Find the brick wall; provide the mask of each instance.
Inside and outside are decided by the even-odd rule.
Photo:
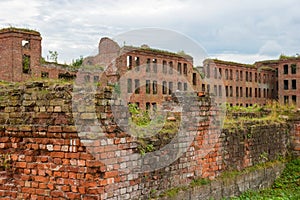
[[[300,154],[300,120],[298,119],[294,119],[296,120],[292,120],[292,129],[290,133],[291,143],[291,149],[293,154],[297,156],[299,156]]]
[[[0,197],[5,199],[146,199],[150,197],[151,191],[155,191],[159,194],[168,189],[181,185],[186,185],[196,178],[208,178],[213,179],[226,169],[240,169],[284,155],[287,149],[286,144],[288,134],[283,134],[287,127],[283,124],[273,125],[263,125],[259,124],[243,131],[229,130],[221,132],[218,128],[219,121],[216,117],[218,112],[208,97],[202,97],[192,96],[183,98],[179,92],[173,101],[164,103],[164,110],[183,102],[185,113],[181,116],[184,132],[179,132],[177,142],[173,144],[175,148],[163,149],[162,153],[149,158],[148,153],[144,156],[137,152],[138,143],[137,138],[130,135],[126,131],[126,119],[130,116],[118,98],[112,95],[112,90],[108,87],[96,94],[87,92],[84,96],[80,96],[82,88],[69,85],[52,84],[40,82],[22,84],[18,86],[5,86],[1,88],[0,109],[0,151],[2,155],[9,154],[11,159],[11,165],[6,171],[1,172],[0,187]],[[116,118],[125,120],[125,126],[119,127],[116,123]],[[191,116],[198,116],[205,120],[197,122],[192,121]],[[191,145],[185,141],[187,137],[192,137]],[[158,165],[154,171],[146,171],[154,165]],[[163,162],[169,164],[158,166]]]

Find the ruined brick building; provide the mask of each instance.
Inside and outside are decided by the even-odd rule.
[[[42,38],[39,32],[32,30],[16,28],[11,27],[0,30],[0,79],[2,80],[14,82],[19,82],[27,80],[33,77],[52,78],[66,77],[70,77],[74,76],[76,72],[73,71],[66,66],[55,63],[43,62],[41,55],[41,49],[42,51],[41,42]]]
[[[193,58],[188,55],[169,52],[161,50],[153,49],[145,45],[138,47],[125,46],[121,47],[115,42],[108,38],[102,38],[99,43],[99,51],[97,56],[84,58],[84,65],[89,67],[82,70],[75,70],[70,67],[53,63],[43,62],[41,55],[41,36],[39,32],[25,29],[12,28],[0,29],[0,79],[7,81],[18,82],[27,80],[32,77],[53,78],[80,78],[81,75],[84,81],[93,82],[101,82],[102,85],[119,83],[121,95],[130,103],[137,103],[141,108],[154,109],[166,98],[175,91],[195,91],[208,93],[216,97],[217,102],[222,103],[225,97],[228,104],[233,105],[250,106],[254,104],[264,105],[271,100],[278,99],[280,103],[294,103],[300,108],[300,98],[299,94],[300,88],[299,81],[300,75],[300,58],[296,57],[292,57],[278,60],[256,62],[252,65],[223,61],[215,59],[208,59],[204,61],[203,67],[199,70],[193,66]]]

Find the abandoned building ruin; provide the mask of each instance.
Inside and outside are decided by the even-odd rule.
[[[269,101],[278,99],[280,103],[293,103],[300,107],[299,93],[300,87],[299,82],[300,74],[299,70],[300,62],[300,57],[288,57],[283,59],[262,61],[257,62],[252,65],[225,61],[214,59],[206,59],[200,69],[193,66],[193,58],[188,55],[182,55],[161,50],[152,49],[145,45],[141,47],[137,47],[125,46],[121,47],[115,42],[108,38],[102,38],[99,43],[99,51],[98,55],[85,58],[84,65],[95,66],[95,70],[91,73],[80,73],[86,81],[100,82],[103,84],[113,84],[129,70],[136,71],[135,76],[133,72],[131,77],[127,77],[126,84],[124,80],[121,86],[122,93],[128,93],[130,96],[129,102],[137,103],[142,108],[146,108],[155,107],[163,101],[163,97],[169,95],[173,92],[178,90],[183,91],[191,90],[208,93],[214,95],[216,99],[224,97],[229,105],[251,106],[255,104],[264,105]],[[6,81],[19,82],[27,80],[32,77],[38,77],[55,79],[58,78],[75,78],[78,71],[56,63],[43,62],[41,55],[41,42],[42,38],[39,32],[27,29],[11,28],[5,28],[0,31],[0,79]],[[144,66],[140,72],[140,66]],[[146,76],[150,72],[152,76]],[[203,76],[208,81],[204,81]]]
[[[300,57],[288,57],[275,60],[257,62],[251,65],[206,58],[202,67],[195,67],[191,56],[185,54],[168,52],[163,50],[153,49],[146,45],[139,47],[125,46],[121,47],[114,41],[108,38],[101,38],[98,55],[85,58],[82,68],[76,69],[69,66],[44,61],[41,56],[41,36],[39,32],[25,29],[8,28],[0,30],[0,80],[8,82],[24,82],[32,78],[59,79],[73,79],[94,85],[106,86],[83,108],[79,106],[75,109],[72,107],[74,83],[66,81],[62,84],[53,84],[49,81],[36,81],[25,83],[20,87],[16,84],[0,84],[0,153],[2,160],[9,154],[10,166],[0,166],[0,199],[154,199],[163,195],[169,190],[183,186],[188,189],[178,194],[177,199],[220,199],[240,194],[250,189],[268,188],[284,168],[282,164],[252,171],[228,180],[215,179],[227,170],[241,170],[263,162],[272,161],[285,156],[289,152],[299,155],[300,149],[300,119],[296,118],[286,122],[260,121],[248,121],[241,130],[234,127],[221,129],[217,126],[221,122],[209,123],[211,119],[218,115],[219,109],[210,101],[212,96],[220,105],[225,97],[228,105],[250,106],[254,104],[264,105],[271,100],[278,100],[282,103],[295,103],[300,108],[299,93],[299,73]],[[156,155],[155,160],[141,163],[147,167],[163,159],[168,160],[166,152],[176,156],[183,146],[187,148],[182,155],[167,165],[152,171],[143,171],[139,173],[130,170],[143,155],[138,150],[139,142],[115,122],[112,104],[126,109],[126,104],[120,104],[120,97],[113,94],[115,85],[120,86],[119,93],[130,103],[135,103],[144,109],[156,109],[161,105],[167,107],[169,102],[174,103],[180,98],[185,99],[184,93],[198,93],[194,96],[191,95],[187,107],[184,124],[187,128],[186,135],[176,134],[185,139],[187,135],[193,135],[190,146],[183,140],[178,140],[178,147]],[[86,133],[81,134],[75,122],[74,116],[80,116],[81,122],[89,128]],[[217,180],[210,184],[188,188],[194,180]],[[103,131],[92,134],[94,126],[91,122],[95,119],[95,110],[99,111],[96,117]],[[157,146],[166,146],[167,140],[154,138]],[[204,121],[195,122],[186,116],[200,116]],[[127,113],[122,118],[128,119]],[[82,99],[78,98],[80,106]],[[180,94],[174,97],[173,93]],[[211,145],[205,146],[205,142]]]

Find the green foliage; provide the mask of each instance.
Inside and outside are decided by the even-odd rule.
[[[9,169],[11,166],[11,159],[10,154],[0,154],[0,169],[5,170]]]
[[[131,122],[132,122],[137,126],[145,126],[149,125],[151,121],[150,116],[148,111],[141,110],[136,104],[129,104],[129,111],[131,114],[131,119],[130,117]]]
[[[285,123],[287,119],[289,119],[298,115],[296,111],[296,106],[292,104],[287,105],[281,104],[275,101],[270,102],[265,106],[260,106],[255,104],[249,107],[233,106],[231,107],[227,105],[227,113],[224,125],[224,129],[237,129],[244,130],[250,127],[246,126],[248,122],[252,122],[257,123],[268,125],[270,123]]]
[[[138,149],[140,153],[140,154],[144,156],[146,153],[154,151],[155,149],[153,145],[154,144],[147,144],[144,146],[140,145],[138,148]]]
[[[58,54],[57,51],[53,51],[49,50],[49,59],[54,62],[57,63],[58,58]]]
[[[242,200],[247,199],[252,200],[269,199],[273,200],[277,199],[288,200],[293,199],[291,200],[296,200],[300,199],[300,158],[293,160],[286,164],[286,167],[281,175],[278,179],[276,179],[272,187],[272,188],[262,190],[258,191],[253,191],[251,190],[244,193],[241,196],[232,198],[230,199],[238,200]]]
[[[22,62],[23,66],[23,73],[28,73],[30,69],[30,57],[26,55],[23,55],[23,61],[22,59],[23,64]]]
[[[83,56],[80,56],[80,58],[78,58],[74,61],[75,60],[72,60],[72,64],[71,65],[75,67],[80,67],[83,63]]]
[[[288,56],[284,54],[282,54],[279,56],[279,60],[286,60],[292,58],[296,58],[293,56]]]
[[[115,94],[117,94],[119,97],[121,93],[120,85],[117,83],[113,85],[113,87]]]
[[[191,182],[190,185],[193,187],[197,186],[206,185],[210,183],[211,181],[209,179],[199,178],[201,179],[196,179]]]

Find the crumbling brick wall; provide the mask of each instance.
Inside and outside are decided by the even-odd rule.
[[[257,158],[267,149],[273,150],[268,159],[273,159],[272,155],[281,154],[285,149],[286,134],[280,134],[286,127],[275,127],[279,130],[274,134],[268,134],[269,140],[276,141],[280,148],[276,148],[265,141],[267,136],[262,137],[258,130],[252,136],[252,141],[245,142],[248,132],[237,132],[233,134],[226,132],[220,134],[215,117],[218,111],[216,110],[208,97],[202,97],[192,96],[192,102],[179,95],[172,100],[171,105],[176,105],[180,102],[187,101],[185,114],[181,119],[188,131],[182,134],[190,134],[194,136],[192,143],[188,146],[180,157],[169,164],[153,171],[137,173],[132,167],[138,163],[136,158],[142,155],[136,153],[138,144],[135,138],[127,133],[116,124],[115,117],[111,105],[115,105],[125,120],[129,115],[123,109],[119,99],[113,96],[111,88],[107,87],[95,95],[95,100],[83,99],[71,93],[75,91],[72,85],[64,85],[34,82],[16,86],[5,86],[1,88],[0,109],[0,149],[1,155],[10,154],[10,165],[1,173],[0,186],[0,197],[6,199],[47,199],[51,198],[64,199],[146,199],[153,195],[153,191],[159,194],[168,189],[181,185],[188,185],[193,179],[202,178],[213,178],[234,165],[239,169],[253,165],[257,161],[247,162],[247,159]],[[204,119],[198,123],[189,120],[191,115],[197,114]],[[264,132],[272,132],[274,127],[268,128],[264,126]],[[179,139],[179,147],[186,145],[185,141]],[[86,107],[81,105],[82,100],[86,101],[90,106]],[[94,124],[95,116],[94,109],[96,113],[96,121],[100,124]],[[179,153],[180,148],[176,148],[174,154]],[[80,103],[74,107],[74,101]],[[170,104],[169,103],[165,105],[166,110]],[[85,126],[79,122],[84,122]],[[149,165],[153,163],[144,163]]]

